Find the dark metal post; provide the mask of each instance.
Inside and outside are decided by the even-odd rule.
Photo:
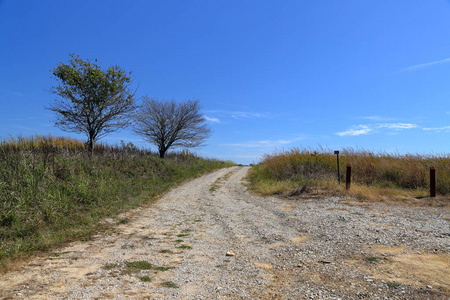
[[[334,151],[334,154],[337,155],[337,170],[338,182],[340,185],[340,174],[339,159],[339,151]]]
[[[347,164],[346,179],[346,190],[349,190],[350,189],[351,181],[351,165],[349,164]]]
[[[430,167],[430,197],[436,197],[436,180],[435,173],[435,169],[432,165],[432,167]]]

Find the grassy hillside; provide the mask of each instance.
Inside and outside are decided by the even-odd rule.
[[[233,163],[201,158],[187,152],[173,153],[163,160],[155,153],[138,149],[132,145],[113,146],[99,145],[92,156],[84,150],[84,144],[77,140],[67,138],[45,137],[7,139],[0,143],[0,262],[24,253],[48,249],[56,244],[75,239],[84,239],[99,229],[100,220],[105,217],[114,216],[123,211],[137,206],[149,201],[180,182],[212,170],[232,165]]]
[[[262,162],[254,167],[250,177],[254,189],[264,194],[271,194],[282,193],[303,186],[321,186],[333,191],[344,192],[346,166],[349,162],[352,167],[352,189],[348,193],[363,198],[377,197],[384,194],[389,195],[404,195],[425,196],[429,195],[429,171],[431,166],[436,167],[436,183],[437,193],[441,195],[450,195],[450,154],[431,154],[427,155],[413,154],[404,155],[388,153],[376,153],[362,150],[358,151],[348,148],[340,152],[340,173],[341,185],[337,185],[337,172],[336,157],[331,150],[323,149],[300,149],[296,148],[289,151],[284,151],[265,156]]]

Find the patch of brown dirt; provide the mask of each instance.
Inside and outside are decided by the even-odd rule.
[[[303,244],[304,243],[311,238],[308,236],[303,236],[301,237],[296,237],[291,239],[291,241],[299,245]]]
[[[343,204],[350,206],[354,206],[363,208],[368,210],[372,210],[372,209],[369,205],[362,201],[352,200],[345,200],[340,202],[340,203]]]
[[[393,248],[385,247],[380,245],[372,248],[378,253],[390,254],[383,265],[376,263],[371,267],[367,266],[362,267],[366,273],[370,273],[373,277],[378,279],[422,286],[430,285],[434,288],[439,288],[448,291],[450,290],[450,254],[416,254],[404,253],[407,249],[399,247]]]
[[[340,203],[345,204],[352,206],[359,205],[355,203],[361,203],[360,207],[365,203],[380,203],[391,204],[408,207],[441,207],[450,208],[450,197],[446,196],[439,196],[434,198],[426,197],[419,198],[410,196],[406,197],[402,197],[393,195],[395,196],[384,197],[380,197],[375,199],[367,199],[357,200],[355,199],[343,201]]]
[[[344,208],[328,208],[325,210],[329,210],[329,211],[333,210],[348,211],[348,209]]]
[[[408,249],[401,247],[388,247],[381,245],[376,245],[371,247],[371,249],[372,249],[378,253],[393,254],[397,254],[403,252],[408,251]]]
[[[254,263],[256,267],[264,269],[272,269],[273,267],[273,265],[268,263]]]
[[[290,201],[283,201],[283,203],[282,210],[289,211],[293,209],[296,205],[294,202]]]

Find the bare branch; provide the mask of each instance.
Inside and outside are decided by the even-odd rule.
[[[134,132],[141,136],[148,142],[157,146],[160,153],[160,157],[163,158],[167,150],[172,147],[174,148],[179,147],[188,148],[199,147],[203,146],[205,141],[211,135],[211,129],[207,126],[205,117],[199,112],[201,107],[198,100],[190,100],[181,103],[177,103],[173,100],[164,102],[144,97],[143,104],[136,114],[133,128]]]

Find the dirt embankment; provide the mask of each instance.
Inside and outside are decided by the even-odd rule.
[[[447,208],[417,208],[374,203],[363,204],[335,197],[322,199],[292,199],[262,198],[249,193],[244,186],[247,167],[235,167],[220,170],[184,184],[164,196],[154,205],[133,211],[112,222],[112,230],[98,234],[89,241],[73,243],[48,255],[27,261],[16,271],[0,275],[0,299],[328,299],[442,299],[450,297],[450,262],[449,253],[450,237],[449,212]]]

